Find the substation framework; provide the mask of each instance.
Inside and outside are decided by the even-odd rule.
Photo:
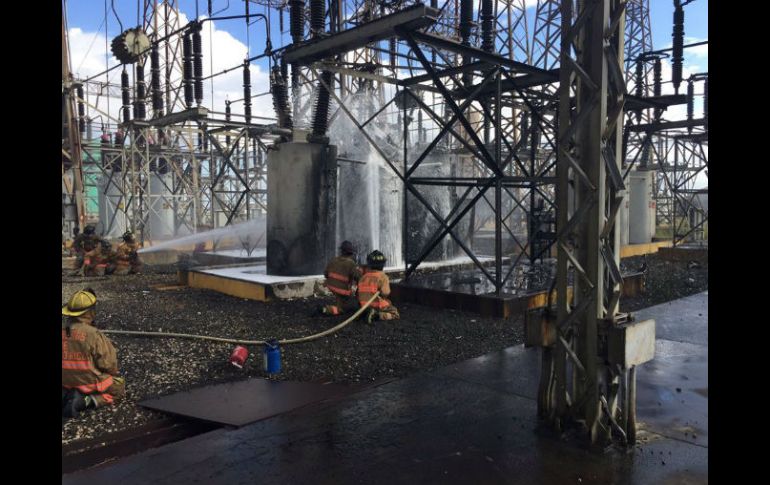
[[[175,0],[144,0],[142,26],[152,44],[124,69],[120,84],[103,80],[109,72],[79,81],[71,76],[65,47],[63,54],[63,175],[67,185],[63,207],[76,210],[75,224],[89,220],[82,193],[89,174],[101,174],[103,199],[147,242],[158,238],[164,223],[171,235],[222,226],[264,214],[270,202],[266,200],[266,153],[271,144],[310,132],[310,139],[323,141],[330,123],[340,116],[348,119],[403,185],[403,250],[407,280],[443,241],[450,240],[459,253],[468,256],[500,296],[516,268],[557,254],[555,340],[544,347],[538,413],[561,430],[571,423],[584,425],[593,443],[618,439],[626,444],[635,442],[635,366],[611,359],[607,337],[630,321],[617,311],[622,280],[619,268],[620,236],[616,224],[631,169],[657,170],[656,196],[658,219],[670,224],[675,245],[701,236],[709,215],[697,197],[708,190],[694,186],[699,173],[707,174],[707,72],[682,80],[683,23],[685,1],[674,0],[674,46],[671,50],[674,94],[662,95],[661,60],[669,51],[652,51],[648,0],[525,1],[521,0],[433,0],[427,5],[411,1],[267,0],[241,2],[242,14],[220,16],[210,1],[206,16],[181,26]],[[273,47],[269,33],[264,52],[230,68],[244,72],[244,97],[220,108],[205,106],[200,32],[210,20],[270,23],[277,15],[292,43]],[[250,62],[268,57],[271,92],[251,94]],[[263,120],[251,114],[251,99],[271,94],[276,118]],[[434,208],[424,192],[437,186],[451,191],[451,206]],[[688,119],[668,122],[663,116],[667,107],[688,104]],[[120,97],[121,113],[113,114],[98,107],[98,98]],[[431,227],[432,236],[416,241],[409,233],[413,224]],[[473,237],[485,231],[493,237],[492,249],[479,250]],[[704,99],[703,117],[696,118],[693,107],[697,85]],[[424,171],[426,159],[444,160],[446,170]],[[99,142],[85,135],[100,120],[105,134]],[[378,100],[378,109],[361,110],[361,97]],[[410,206],[420,206],[420,220],[410,220]],[[105,234],[111,234],[115,220],[102,221]],[[232,113],[232,103],[242,103],[243,114]],[[479,253],[492,258],[492,265],[482,263]],[[149,63],[149,90],[143,78]],[[688,94],[678,93],[685,80]]]

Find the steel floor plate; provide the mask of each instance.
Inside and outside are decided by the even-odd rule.
[[[158,411],[239,427],[314,403],[321,401],[343,397],[363,389],[365,385],[326,383],[289,382],[255,378],[247,380],[207,386],[194,389],[140,402],[141,406]]]

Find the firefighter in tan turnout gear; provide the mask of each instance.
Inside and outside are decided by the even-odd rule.
[[[380,295],[373,301],[367,314],[367,321],[370,323],[375,320],[396,320],[400,318],[398,310],[387,298],[390,294],[390,289],[389,278],[383,271],[386,260],[384,254],[377,250],[375,250],[367,256],[367,267],[358,284],[358,302],[362,306],[379,291]]]
[[[83,266],[79,272],[85,276],[104,276],[113,272],[115,267],[115,253],[112,249],[111,244],[107,241],[101,240],[93,250],[89,251],[84,254]]]
[[[89,408],[94,408],[113,404],[125,395],[125,380],[119,376],[116,351],[111,341],[94,326],[96,296],[94,291],[90,288],[75,293],[67,304],[62,307],[62,315],[68,317],[62,328],[62,417],[77,417],[82,410]]]
[[[353,244],[349,241],[343,241],[340,247],[340,255],[329,261],[324,273],[325,279],[324,286],[330,290],[334,295],[336,300],[334,304],[326,305],[321,309],[321,313],[328,315],[338,315],[358,309],[358,304],[354,293],[353,286],[359,279],[361,275],[361,271],[353,258],[355,251]]]
[[[122,237],[124,242],[120,243],[117,248],[116,255],[116,265],[114,274],[117,275],[137,274],[141,264],[137,252],[139,248],[139,243],[134,240],[133,235],[131,231],[126,231]]]

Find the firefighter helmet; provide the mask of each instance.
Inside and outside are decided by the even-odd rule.
[[[95,233],[95,226],[92,224],[88,224],[84,229],[83,233],[86,235],[90,235]]]
[[[346,240],[341,243],[340,248],[339,248],[342,253],[346,255],[353,255],[355,252],[355,248],[352,242]]]
[[[127,242],[133,240],[133,233],[129,230],[128,230],[122,235],[122,239]]]
[[[85,290],[80,290],[73,295],[67,304],[62,307],[62,315],[71,316],[79,316],[90,310],[96,303],[96,296],[93,292],[93,290],[87,289]]]
[[[367,255],[367,265],[371,268],[377,270],[382,270],[386,262],[386,258],[384,254],[378,250],[375,250]]]

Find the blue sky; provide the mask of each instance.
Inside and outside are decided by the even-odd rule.
[[[105,6],[108,12],[107,27],[108,39],[114,38],[120,31],[117,20],[111,9],[111,0],[67,0],[69,28],[77,27],[85,32],[94,33],[101,28],[102,36],[104,31],[103,23]],[[650,0],[651,25],[655,49],[671,45],[671,37],[673,10],[673,0]],[[685,7],[685,36],[705,40],[708,36],[708,0],[697,0]],[[137,2],[133,0],[114,0],[115,8],[125,28],[137,26]],[[191,19],[195,17],[197,4],[200,15],[207,15],[207,0],[179,0],[180,10]],[[246,30],[243,20],[232,20],[218,23],[218,28],[225,30],[242,42],[246,43]],[[244,13],[243,1],[239,0],[213,0],[212,4],[214,11],[224,8],[229,4],[229,8],[218,15],[235,15]],[[250,28],[250,48],[252,55],[264,49],[264,45],[260,39],[264,36],[264,23],[260,20]],[[282,45],[278,36],[278,20],[276,15],[272,20],[272,34],[274,46]],[[250,7],[252,13],[264,13],[264,7],[252,3]],[[104,46],[95,46],[94,48],[104,52]],[[72,63],[74,68],[80,60],[75,58]],[[285,18],[284,28],[289,29]]]
[[[121,30],[112,8],[112,0],[65,0],[67,5],[68,26],[70,30],[71,65],[77,77],[82,78],[104,71],[105,67],[117,64],[116,59],[105,59],[105,47]],[[203,30],[204,54],[204,75],[237,66],[247,57],[245,20],[239,19],[204,24]],[[242,98],[242,77],[238,69],[205,83],[205,106],[223,111],[225,99],[235,100]],[[651,20],[654,48],[658,49],[670,47],[673,15],[673,0],[650,0]],[[696,0],[685,7],[685,43],[708,39],[708,0]],[[694,49],[685,51],[684,80],[692,73],[708,71],[708,45]],[[138,26],[137,0],[114,0],[115,9],[125,29]],[[264,58],[252,63],[252,94],[268,92],[268,65]],[[249,28],[249,55],[254,56],[264,52],[265,23],[260,20]],[[212,5],[216,17],[244,14],[243,0],[213,0]],[[181,13],[188,19],[195,18],[197,4],[200,16],[206,16],[208,1],[202,0],[178,0]],[[284,19],[285,34],[281,37],[278,16],[273,14],[271,20],[271,34],[273,47],[289,44],[288,18]],[[274,117],[270,96],[254,98],[253,111],[255,116]],[[670,121],[686,117],[686,106],[673,106],[663,116]],[[101,100],[99,107],[115,116],[119,109],[119,100]],[[265,13],[265,7],[250,3],[250,13]],[[670,65],[664,60],[663,69],[664,80],[670,79]],[[233,103],[233,114],[242,113],[241,103]],[[663,86],[663,94],[674,93],[670,83]],[[696,97],[695,110],[700,113],[702,101]],[[210,46],[217,55],[209,56]],[[105,8],[107,13],[105,38]],[[528,0],[533,6],[537,0]],[[534,9],[530,9],[530,15],[534,16]],[[535,19],[530,19],[531,27]],[[215,13],[226,7],[223,12]]]

